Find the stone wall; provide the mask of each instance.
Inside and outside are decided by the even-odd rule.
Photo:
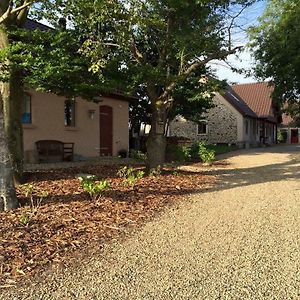
[[[208,130],[207,134],[197,134],[197,124],[193,122],[185,120],[182,116],[177,116],[171,123],[169,129],[169,136],[173,136],[184,137],[188,138],[194,141],[204,141],[208,143],[237,143],[237,117],[235,113],[224,102],[217,95],[213,101],[215,106],[209,110],[205,117],[204,117],[207,122]]]

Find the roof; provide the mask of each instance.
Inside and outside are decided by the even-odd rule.
[[[25,28],[29,29],[30,30],[40,29],[42,31],[49,31],[47,30],[54,29],[48,26],[31,19],[27,19],[25,24]]]
[[[230,86],[228,86],[223,97],[237,110],[244,116],[254,118],[258,118],[257,114],[251,110],[251,109],[235,92]]]
[[[272,95],[274,88],[270,83],[266,82],[262,82],[260,83],[255,83],[243,84],[233,85],[232,88],[237,95],[247,104],[252,111],[256,113],[259,118],[264,118],[270,121],[276,122],[276,117],[274,114],[274,108],[272,100]]]

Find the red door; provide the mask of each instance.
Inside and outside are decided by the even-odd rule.
[[[108,106],[100,106],[100,156],[112,156],[113,150],[113,112],[112,107]]]
[[[291,143],[294,144],[298,144],[299,141],[298,136],[298,129],[291,129]]]

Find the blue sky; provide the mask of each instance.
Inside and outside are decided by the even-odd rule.
[[[238,24],[245,29],[256,24],[258,19],[262,14],[266,7],[267,1],[260,1],[251,6],[244,11],[241,15],[238,20]],[[211,64],[212,68],[216,69],[217,76],[221,79],[225,79],[232,83],[245,83],[257,81],[255,78],[251,77],[246,78],[245,75],[242,75],[232,72],[228,66],[223,62],[216,61]],[[238,54],[238,58],[234,55],[229,56],[228,61],[232,66],[241,68],[250,69],[255,63],[252,59],[250,55],[249,51],[246,50]],[[234,42],[235,46],[241,45],[245,45],[248,41],[247,36],[245,32],[240,29],[234,36]]]

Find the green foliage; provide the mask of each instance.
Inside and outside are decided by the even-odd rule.
[[[211,164],[215,159],[215,151],[207,148],[205,143],[199,143],[199,151],[198,153],[200,158],[204,163]]]
[[[156,177],[161,175],[162,169],[161,171],[161,166],[158,166],[155,168],[150,169],[149,176],[152,177]]]
[[[279,130],[277,132],[277,143],[283,143],[284,139],[282,132]]]
[[[32,219],[32,217],[30,213],[23,213],[20,218],[19,220],[19,224],[24,227],[27,227],[30,223]]]
[[[181,162],[188,161],[190,158],[189,148],[171,144],[169,145],[167,145],[167,156],[170,161],[176,161]]]
[[[119,169],[118,173],[117,173],[120,178],[123,178],[123,182],[125,186],[130,186],[128,187],[134,188],[134,187],[139,180],[143,177],[145,173],[143,171],[139,170],[135,171],[132,167],[123,166],[125,167]]]
[[[176,145],[167,145],[167,154],[170,160],[177,161],[181,162],[198,160],[200,158],[203,162],[208,163],[212,163],[214,160],[216,155],[229,152],[238,149],[237,145],[219,144],[207,144],[203,142],[197,142],[189,146],[184,146],[184,147]]]
[[[25,29],[14,28],[9,31],[10,47],[0,50],[0,60],[1,80],[8,80],[11,68],[21,71],[23,75],[23,80],[25,85],[40,91],[49,92],[70,97],[81,96],[87,99],[91,99],[95,96],[100,94],[103,89],[99,75],[95,75],[89,71],[89,59],[79,53],[81,45],[75,31],[71,30],[66,31],[56,30],[42,31],[38,29],[33,31]],[[5,62],[10,61],[9,68]]]
[[[23,213],[20,218],[19,221],[20,225],[25,226],[29,226],[32,221],[37,214],[44,199],[48,196],[48,192],[44,191],[40,191],[36,190],[34,186],[31,184],[25,184],[20,186],[20,188],[23,192],[25,195],[25,197],[30,199],[30,210]]]
[[[300,76],[300,54],[299,50],[300,44],[299,40],[300,32],[300,17],[299,19],[300,9],[299,0],[270,0],[266,10],[257,27],[252,28],[250,32],[251,41],[250,46],[257,61],[257,65],[255,71],[257,76],[263,79],[271,79],[275,87],[273,98],[280,103],[284,101],[297,102],[299,108]]]
[[[130,155],[131,157],[132,158],[136,160],[142,161],[146,161],[147,159],[147,155],[144,153],[140,151],[132,150],[131,151]]]
[[[214,150],[216,155],[222,154],[225,153],[239,149],[239,147],[237,145],[233,144],[232,145],[226,144],[207,144],[206,147],[207,149]]]
[[[235,20],[231,18],[232,4],[248,5],[256,0],[221,0],[213,1],[209,0],[175,1],[164,0],[142,1],[131,0],[95,1],[90,0],[86,1],[80,0],[69,1],[63,0],[59,6],[55,1],[43,2],[36,11],[37,15],[47,19],[55,25],[57,21],[57,15],[61,16],[70,21],[81,43],[80,54],[88,59],[90,64],[89,69],[94,73],[99,75],[102,80],[102,85],[108,88],[117,88],[129,93],[134,92],[139,95],[139,100],[131,104],[131,122],[133,128],[138,128],[141,122],[147,122],[152,119],[155,105],[162,102],[168,119],[172,119],[178,112],[189,119],[198,120],[204,111],[211,106],[211,100],[213,93],[220,88],[219,83],[210,76],[213,72],[206,64],[210,61],[216,59],[225,59],[229,53],[234,52],[230,39],[225,39],[230,29],[225,26],[230,23],[233,28]]]
[[[111,186],[110,182],[106,180],[98,181],[97,180],[95,176],[87,176],[83,177],[79,177],[80,182],[81,186],[85,192],[87,192],[92,200],[95,200],[101,197],[101,193],[106,190],[110,188]]]

